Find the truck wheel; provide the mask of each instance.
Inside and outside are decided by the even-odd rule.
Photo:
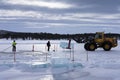
[[[109,42],[105,42],[103,45],[103,49],[106,51],[110,51],[112,46],[111,47],[111,43]]]
[[[95,51],[96,47],[97,47],[95,43],[91,43],[90,45],[89,43],[89,50],[91,51]]]
[[[89,43],[85,43],[84,47],[86,51],[87,50],[88,52],[89,48]]]

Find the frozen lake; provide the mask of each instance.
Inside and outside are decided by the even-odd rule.
[[[51,45],[50,52],[47,51],[47,49],[46,45],[47,41],[34,40],[28,41],[17,40],[17,51],[15,55],[16,62],[15,60],[14,62],[14,54],[11,50],[13,49],[10,47],[12,42],[11,40],[0,40],[0,73],[0,80],[45,80],[120,80],[119,73],[120,75],[120,48],[119,44],[118,47],[114,48],[110,51],[105,51],[102,49],[98,49],[95,51],[85,51],[84,48],[84,44],[78,44],[73,41],[72,42],[74,45],[73,49],[64,49],[60,47],[60,43],[63,42],[69,42],[67,41],[60,40],[55,41],[53,40],[51,41]],[[33,50],[34,48],[34,52]]]

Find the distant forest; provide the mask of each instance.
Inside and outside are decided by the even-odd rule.
[[[80,41],[81,43],[83,39],[85,40],[86,39],[90,36],[94,37],[95,35],[95,33],[91,33],[77,34],[59,34],[45,33],[40,32],[42,33],[33,33],[19,32],[14,32],[2,30],[0,30],[0,39],[4,38],[7,39],[15,40],[19,39],[26,40],[54,40],[69,39],[74,39],[75,40],[76,39]],[[112,33],[105,33],[105,36],[110,37],[117,37],[115,38],[120,39],[120,34]]]

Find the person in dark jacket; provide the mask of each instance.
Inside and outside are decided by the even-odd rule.
[[[47,42],[48,52],[50,49],[50,45],[51,47],[50,41]]]

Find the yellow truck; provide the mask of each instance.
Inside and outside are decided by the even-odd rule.
[[[117,46],[118,45],[117,40],[116,38],[111,38],[105,37],[105,36],[104,32],[96,32],[95,37],[87,40],[84,46],[85,50],[89,51],[93,51],[98,48],[102,48],[106,51],[110,51],[111,49],[112,48]]]

